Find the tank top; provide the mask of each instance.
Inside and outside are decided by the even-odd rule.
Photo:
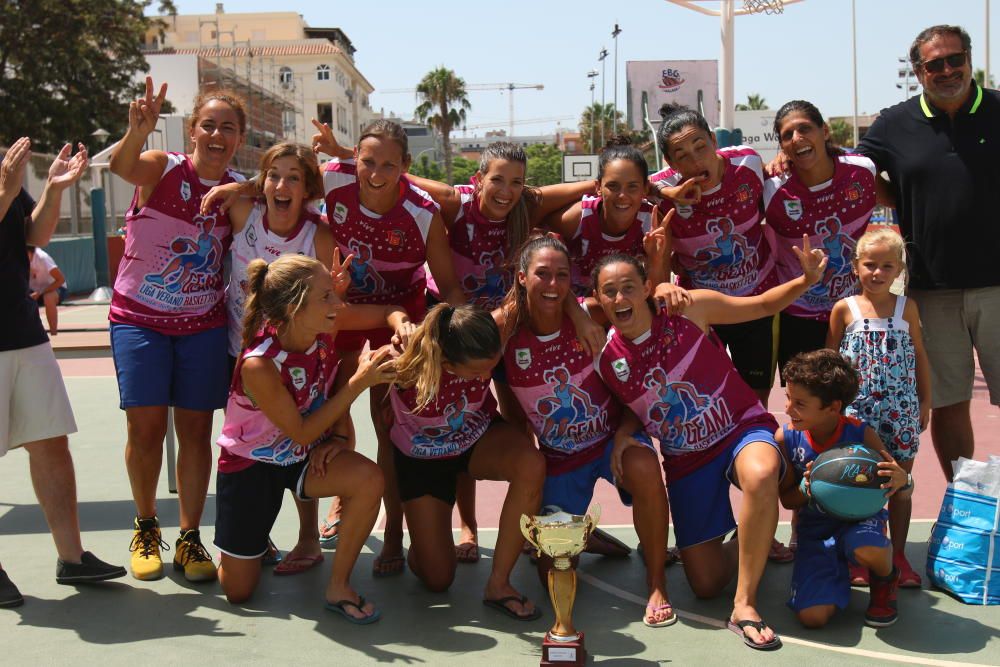
[[[125,248],[115,282],[109,316],[111,322],[140,326],[170,335],[192,334],[226,325],[222,263],[231,239],[231,226],[227,215],[218,212],[217,207],[207,217],[200,214],[201,199],[216,182],[200,180],[190,158],[181,153],[168,153],[165,171],[145,204],[139,208],[140,187],[136,190],[126,216]],[[218,184],[245,180],[237,173],[228,169]]]
[[[643,236],[651,230],[653,205],[644,200],[641,205],[634,221],[621,236],[612,236],[603,231],[601,225],[601,212],[602,198],[598,196],[584,196],[581,202],[581,217],[576,235],[566,243],[572,259],[572,275],[574,292],[579,296],[589,296],[593,291],[591,275],[594,268],[603,257],[616,253],[622,253],[639,258],[645,258],[643,243]]]

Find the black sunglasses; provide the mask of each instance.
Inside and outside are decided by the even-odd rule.
[[[945,62],[951,69],[956,69],[962,67],[967,63],[968,54],[965,50],[961,52],[952,54],[924,62],[920,66],[928,73],[939,73],[944,71]]]

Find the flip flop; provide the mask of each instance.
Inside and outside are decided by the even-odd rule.
[[[678,621],[678,617],[670,603],[666,603],[658,606],[650,605],[646,605],[646,614],[643,618],[643,622],[647,627],[654,628],[666,627],[672,625]],[[662,621],[656,622],[652,622],[646,619],[655,616],[656,613],[668,609],[670,610],[670,615]]]
[[[402,555],[397,557],[384,558],[377,556],[374,561],[372,575],[377,578],[393,576],[401,574],[405,571],[406,563],[406,557]],[[379,566],[384,566],[396,563],[400,561],[401,567],[397,570],[381,571]]]
[[[285,559],[276,566],[273,573],[276,576],[286,576],[300,574],[309,570],[323,562],[324,558],[323,554],[319,554],[314,556],[294,556],[286,555]]]
[[[776,539],[773,539],[768,555],[769,561],[777,563],[786,563],[794,561],[795,557],[795,552]]]
[[[341,522],[340,518],[331,523],[324,519],[322,526],[320,528],[320,534],[319,543],[322,548],[332,549],[337,545],[340,535],[338,526],[339,526]],[[338,528],[338,532],[333,535],[325,536],[323,534],[335,528]]]
[[[516,620],[521,621],[532,621],[541,617],[543,612],[536,606],[531,614],[524,615],[520,615],[506,605],[510,602],[517,602],[524,606],[528,600],[526,596],[508,596],[497,599],[483,599],[483,604],[488,607],[495,609]]]
[[[261,558],[261,562],[262,566],[272,566],[280,564],[283,558],[281,553],[272,540],[268,537],[268,548],[264,555]]]
[[[666,568],[676,564],[681,564],[683,563],[680,551],[677,546],[667,548],[665,561],[664,564]],[[640,556],[644,555],[642,542],[640,542],[635,549]]]
[[[774,650],[781,647],[782,643],[779,636],[775,634],[774,638],[770,641],[762,644],[758,644],[746,634],[745,627],[752,627],[760,633],[768,625],[764,622],[751,620],[735,621],[727,617],[727,629],[742,637],[745,645],[756,650]]]
[[[480,555],[477,543],[471,542],[464,542],[455,546],[456,558],[459,563],[477,563],[480,559]]]
[[[345,599],[334,603],[328,602],[325,605],[325,609],[340,615],[346,619],[349,623],[360,625],[367,625],[378,621],[381,617],[381,613],[379,609],[374,609],[372,613],[361,618],[357,618],[348,613],[346,607],[354,607],[363,614],[365,613],[363,609],[366,602],[364,596],[359,596],[358,603]]]

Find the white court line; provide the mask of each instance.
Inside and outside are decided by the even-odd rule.
[[[780,634],[782,642],[801,646],[863,657],[909,664],[928,665],[935,667],[989,667],[981,664],[943,660],[921,657],[900,655],[858,648],[842,647],[802,639],[784,634]],[[577,576],[587,583],[605,592],[644,608],[647,600],[617,587],[578,569]],[[675,613],[682,618],[720,629],[727,629],[726,624],[721,620],[682,610],[674,607]]]

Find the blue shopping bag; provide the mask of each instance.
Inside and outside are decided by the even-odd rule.
[[[970,604],[989,605],[1000,605],[1000,501],[995,497],[958,489],[949,483],[937,521],[933,527],[928,547],[927,574],[932,584],[949,592],[962,601]]]

